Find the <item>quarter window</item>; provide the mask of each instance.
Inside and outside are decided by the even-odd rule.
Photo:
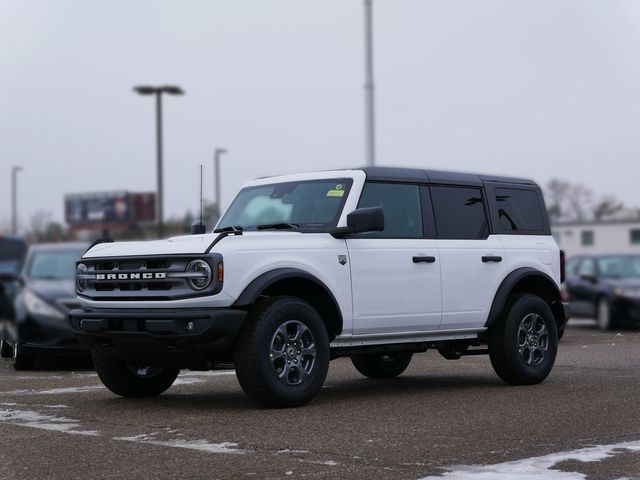
[[[499,224],[502,231],[537,232],[544,230],[543,220],[538,195],[534,190],[517,189],[495,188],[495,198],[497,206]]]
[[[634,245],[639,245],[640,243],[640,229],[632,229],[630,232],[630,243]]]
[[[378,232],[369,232],[360,235],[368,237],[399,238],[419,238],[423,236],[422,211],[420,201],[420,193],[418,185],[383,183],[366,183],[357,208],[383,207],[385,222],[385,230]]]
[[[476,188],[458,187],[444,187],[436,186],[431,188],[431,194],[438,238],[451,239],[472,239],[485,238],[488,234],[488,224],[486,218],[482,191]]]

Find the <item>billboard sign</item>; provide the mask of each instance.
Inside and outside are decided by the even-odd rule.
[[[155,218],[155,193],[132,193],[125,191],[116,191],[112,192],[105,192],[65,195],[65,219],[70,226],[91,228],[109,225],[126,225],[147,222],[153,222]]]

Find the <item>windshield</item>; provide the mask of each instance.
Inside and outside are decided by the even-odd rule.
[[[640,256],[609,256],[600,258],[598,261],[599,270],[602,277],[613,278],[640,278]]]
[[[301,181],[271,184],[246,188],[240,191],[219,223],[217,229],[240,227],[244,229],[279,228],[303,229],[321,231],[335,227],[352,184],[352,179],[336,179]]]
[[[64,249],[62,250],[44,250],[35,252],[31,258],[29,263],[27,277],[34,279],[57,280],[73,280],[75,277],[75,261],[82,256],[84,249]]]

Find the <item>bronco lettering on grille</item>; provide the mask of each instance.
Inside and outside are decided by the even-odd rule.
[[[167,278],[167,272],[146,272],[144,273],[120,273],[100,274],[96,274],[96,280],[101,281],[135,280],[163,279]]]

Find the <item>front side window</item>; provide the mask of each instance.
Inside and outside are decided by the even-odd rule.
[[[378,232],[370,232],[360,235],[368,237],[399,238],[419,238],[423,236],[423,228],[419,186],[408,184],[378,183],[366,183],[361,196],[358,208],[382,207],[384,212],[385,230]]]
[[[495,188],[495,198],[497,206],[499,224],[502,231],[533,232],[538,232],[544,230],[544,225],[538,195],[534,190],[517,189]]]
[[[335,227],[352,185],[352,179],[329,179],[278,183],[244,188],[239,192],[218,225],[218,229],[237,226],[247,230],[265,228],[277,225],[316,231],[323,231]]]
[[[640,256],[628,255],[621,255],[619,256],[606,256],[598,259],[598,268],[602,277],[613,278],[640,278]]]
[[[481,190],[477,188],[432,186],[431,193],[436,224],[437,236],[444,239],[474,239],[485,238],[488,234],[488,226],[484,206],[484,202]]]

